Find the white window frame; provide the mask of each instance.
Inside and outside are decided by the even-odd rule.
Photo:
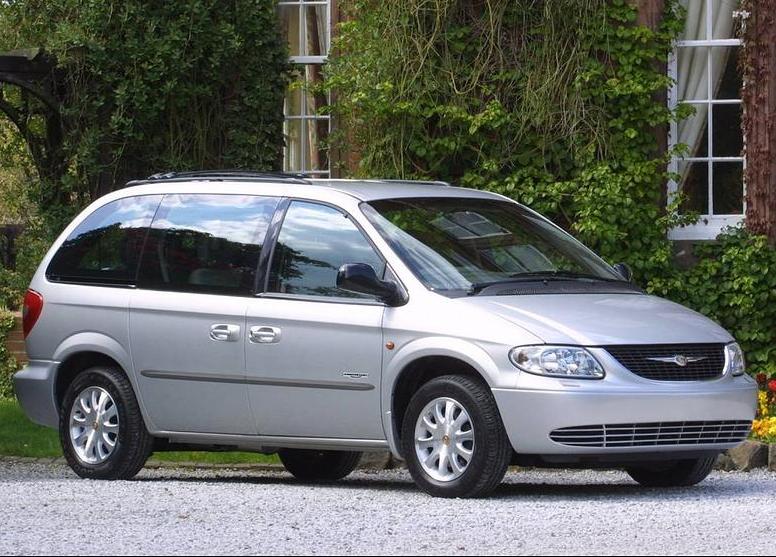
[[[725,228],[739,225],[744,222],[746,210],[746,196],[744,191],[743,215],[713,214],[713,162],[741,162],[745,172],[746,162],[745,156],[725,157],[713,156],[713,106],[725,104],[742,105],[742,99],[714,99],[713,61],[713,57],[709,54],[707,62],[707,93],[706,100],[682,99],[681,103],[690,104],[707,109],[707,157],[673,157],[669,165],[669,172],[678,173],[679,162],[711,162],[708,167],[709,206],[712,214],[704,214],[696,224],[675,228],[668,233],[671,240],[714,240]],[[678,96],[678,54],[680,48],[695,47],[740,47],[744,42],[740,39],[713,39],[713,27],[712,0],[702,0],[707,2],[705,13],[706,19],[706,40],[679,40],[675,42],[675,47],[669,60],[668,71],[673,83],[669,91],[668,100],[669,108],[675,110],[680,103]],[[678,143],[678,123],[674,121],[670,124],[669,137],[669,145],[674,148]],[[680,187],[675,180],[669,180],[668,185],[668,199],[672,201]]]
[[[286,6],[296,7],[299,11],[299,22],[300,26],[298,52],[303,53],[306,47],[304,43],[307,37],[307,18],[305,14],[306,8],[312,6],[324,6],[326,10],[327,37],[325,46],[327,54],[319,56],[291,55],[288,60],[293,64],[306,66],[311,65],[325,65],[328,60],[328,53],[331,47],[333,0],[279,0],[278,8]],[[293,121],[301,121],[303,132],[306,125],[314,124],[321,121],[327,121],[328,135],[332,132],[332,124],[330,115],[312,114],[307,114],[307,91],[303,88],[301,92],[301,115],[288,115],[287,98],[284,104],[284,136],[288,137],[288,128],[287,123]],[[329,156],[328,168],[315,170],[310,169],[307,155],[308,141],[306,133],[302,133],[300,140],[302,163],[302,168],[291,168],[284,155],[283,167],[285,171],[303,174],[316,177],[327,178],[331,176],[331,161]],[[327,100],[328,105],[331,101],[330,96]]]

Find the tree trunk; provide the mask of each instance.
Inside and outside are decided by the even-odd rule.
[[[744,50],[742,58],[744,88],[743,93],[744,114],[743,118],[746,164],[745,176],[747,208],[746,215],[747,227],[753,232],[765,235],[776,245],[776,0],[743,0],[742,5],[743,11],[748,13],[745,23],[744,38]]]

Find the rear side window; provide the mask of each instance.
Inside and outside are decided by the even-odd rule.
[[[231,295],[245,295],[253,292],[260,251],[279,199],[254,196],[228,195],[167,195],[164,199],[152,224],[144,252],[138,281],[141,288],[182,292],[200,292]]]
[[[296,201],[291,203],[284,219],[273,255],[269,280],[268,292],[314,296],[370,298],[363,295],[337,288],[336,279],[340,267],[347,263],[363,263],[371,265],[380,277],[385,273],[385,264],[361,231],[345,214],[331,207],[314,203]]]
[[[68,237],[54,256],[47,270],[47,277],[53,281],[130,285],[134,283],[143,243],[157,207],[162,199],[161,195],[124,198],[104,205],[87,217]]]

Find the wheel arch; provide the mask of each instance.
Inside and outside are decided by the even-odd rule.
[[[427,338],[406,345],[393,357],[384,374],[383,383],[383,425],[390,450],[394,456],[401,458],[400,444],[401,430],[401,422],[412,395],[423,385],[437,377],[453,374],[464,375],[477,378],[487,384],[491,388],[499,384],[499,371],[494,361],[486,351],[478,346],[462,340],[443,338]]]
[[[121,370],[127,377],[137,397],[138,395],[137,386],[132,372],[132,362],[129,354],[119,342],[105,334],[94,332],[83,332],[70,336],[58,346],[53,359],[58,362],[54,384],[54,399],[59,410],[66,389],[79,372],[90,367],[98,366],[115,367]],[[143,406],[138,397],[142,413],[145,417]]]

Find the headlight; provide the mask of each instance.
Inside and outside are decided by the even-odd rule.
[[[726,367],[726,372],[735,377],[744,375],[746,371],[746,365],[743,351],[737,343],[732,343],[725,346]]]
[[[602,379],[605,375],[603,368],[593,355],[585,349],[580,347],[550,346],[518,346],[510,352],[510,359],[514,365],[520,369],[529,373],[546,376],[587,379]]]

